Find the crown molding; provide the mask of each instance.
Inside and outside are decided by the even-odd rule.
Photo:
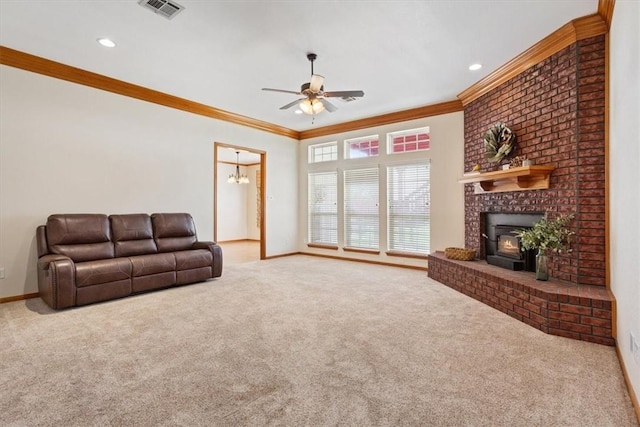
[[[605,22],[608,29],[610,28],[611,23],[615,4],[615,0],[599,0],[598,5],[598,15],[600,15]]]
[[[126,82],[85,70],[5,47],[0,45],[0,64],[32,72],[133,98],[200,115],[249,127],[298,140],[325,135],[421,118],[463,110],[462,103],[458,100],[382,115],[301,132],[237,114]]]
[[[594,14],[575,19],[566,24],[507,63],[462,92],[457,96],[465,106],[474,100],[494,89],[501,84],[520,74],[531,67],[568,46],[580,40],[599,35],[606,34],[608,30],[607,24],[600,14]],[[613,2],[613,0],[599,0],[606,3]]]
[[[463,111],[463,103],[459,100],[455,100],[437,104],[429,105],[407,110],[341,123],[300,132],[300,140],[340,133],[407,121],[417,119],[444,114]]]
[[[9,66],[110,92],[199,115],[232,123],[299,140],[299,133],[300,132],[272,124],[185,99],[81,69],[5,47],[0,45],[0,64]]]
[[[299,140],[385,125],[454,112],[462,111],[467,104],[557,52],[579,40],[607,33],[612,19],[615,0],[598,0],[598,13],[575,19],[560,28],[504,65],[459,94],[457,100],[376,116],[298,132],[294,130],[199,103],[67,65],[5,47],[0,45],[0,64],[9,66],[91,87],[196,114]]]

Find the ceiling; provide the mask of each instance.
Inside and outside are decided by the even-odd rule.
[[[232,148],[223,146],[217,148],[216,158],[218,162],[231,163],[237,163],[243,166],[254,165],[259,164],[260,160],[260,154],[241,149]]]
[[[454,100],[458,94],[571,20],[597,12],[598,0],[450,0],[394,1],[280,0],[226,1],[180,0],[175,2],[186,8],[170,20],[140,6],[137,0],[0,0],[0,44],[4,46],[235,113],[299,131]],[[366,96],[351,102],[331,98],[338,110],[332,113],[324,112],[314,117],[294,114],[295,109],[279,110],[281,106],[296,99],[296,95],[261,91],[263,87],[297,91],[310,77],[310,65],[306,57],[310,51],[318,54],[313,71],[324,76],[325,91],[363,90]],[[95,41],[101,37],[109,37],[118,45],[114,48],[105,48]],[[469,71],[468,66],[477,62],[484,65],[479,71]]]

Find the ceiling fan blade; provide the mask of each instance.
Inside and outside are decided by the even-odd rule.
[[[353,90],[351,91],[341,91],[325,92],[324,91],[323,96],[328,97],[353,97],[355,98],[364,96],[364,92],[361,90]]]
[[[298,104],[302,101],[306,99],[307,98],[302,98],[294,101],[279,108],[282,110],[284,110],[292,107]]]
[[[296,91],[282,90],[278,89],[266,88],[262,88],[263,91],[268,91],[284,93],[292,94],[301,95],[301,93]]]
[[[327,111],[332,112],[336,111],[338,109],[334,105],[327,100],[323,98],[317,98],[324,106]]]
[[[322,88],[323,80],[324,82],[324,77],[320,75],[314,74],[313,74],[311,78],[309,90],[310,89],[313,93],[317,93]]]

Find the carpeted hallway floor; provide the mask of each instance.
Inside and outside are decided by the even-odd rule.
[[[546,335],[426,277],[426,272],[298,255],[225,267],[222,279],[59,312],[50,311],[39,298],[0,305],[0,426],[335,426],[638,426],[613,348]]]

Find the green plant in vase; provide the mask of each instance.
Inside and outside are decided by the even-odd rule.
[[[555,253],[570,253],[571,236],[576,234],[567,227],[567,224],[573,220],[574,214],[569,215],[563,215],[551,221],[546,217],[535,223],[532,228],[515,230],[515,235],[520,238],[523,251],[536,249],[538,251],[536,257],[536,278],[539,280],[548,280],[547,252],[551,251]]]

